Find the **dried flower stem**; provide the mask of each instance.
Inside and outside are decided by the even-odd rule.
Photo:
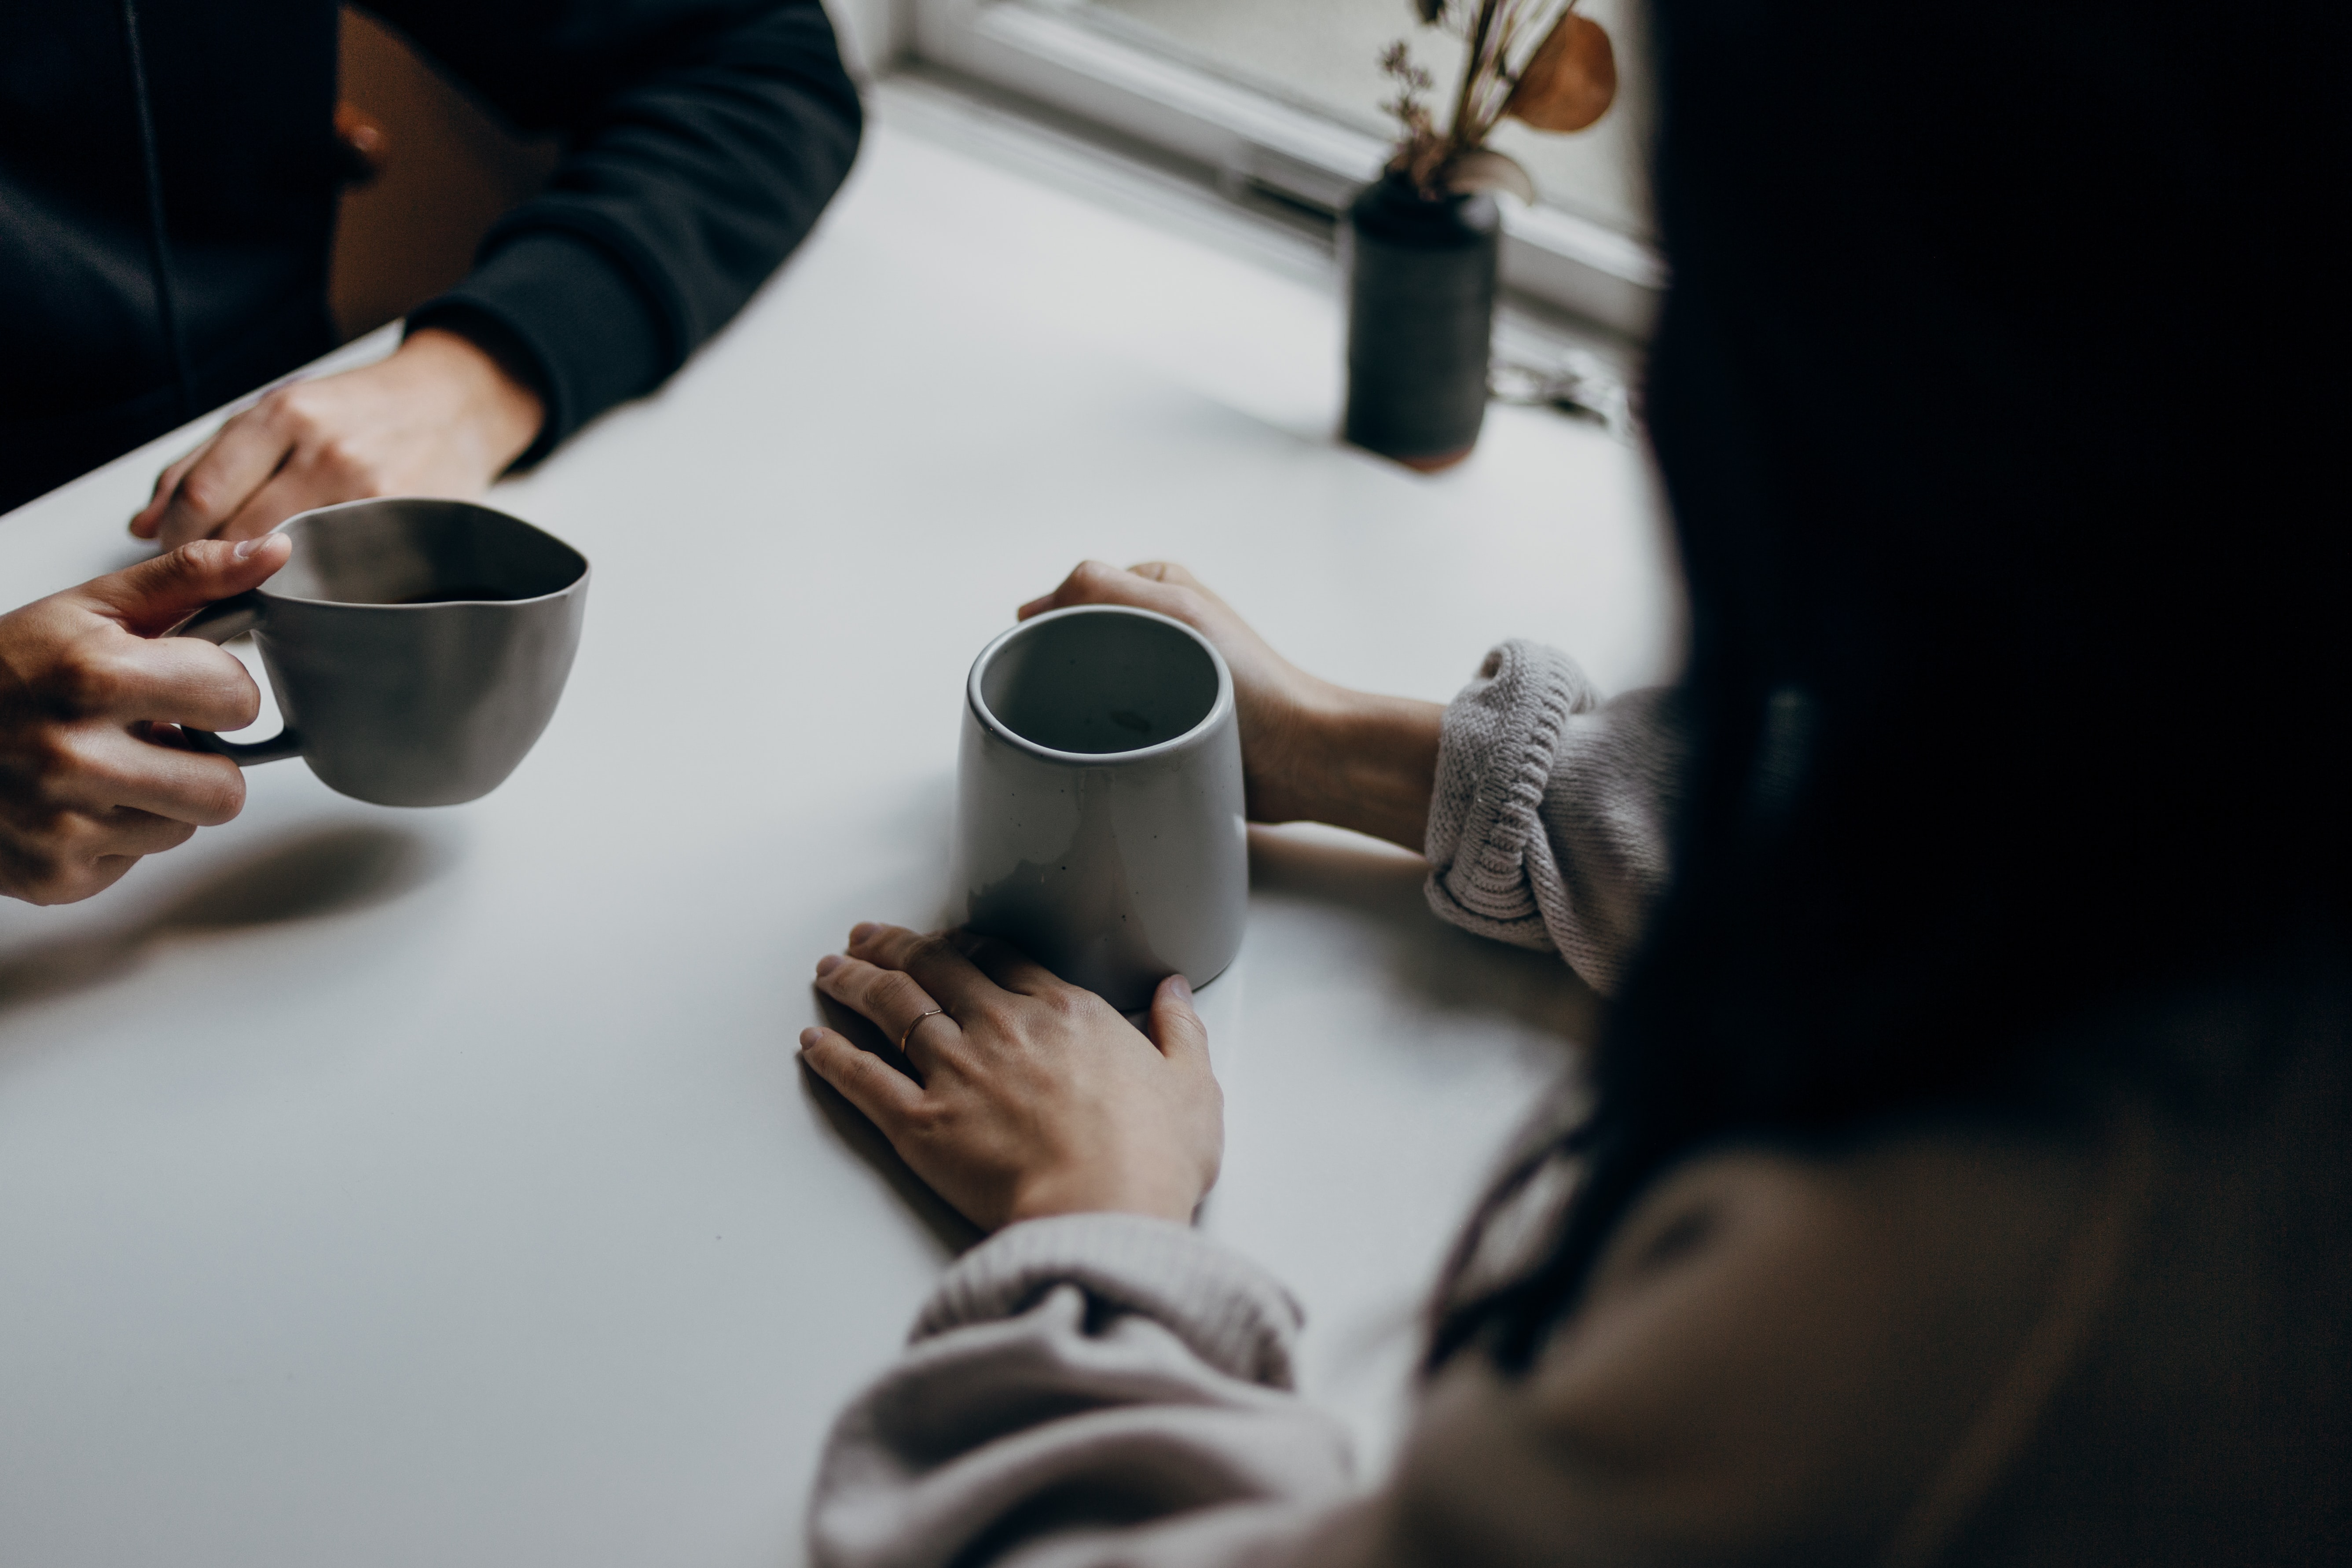
[[[1485,68],[1486,45],[1497,9],[1504,0],[1480,0],[1447,136],[1450,153],[1462,151],[1462,132],[1471,121],[1471,105],[1474,93]]]
[[[1382,107],[1397,118],[1403,132],[1391,169],[1405,175],[1425,194],[1435,195],[1449,167],[1460,157],[1483,147],[1505,112],[1533,49],[1564,15],[1575,9],[1578,0],[1475,0],[1475,6],[1442,5],[1433,16],[1423,6],[1428,23],[1464,37],[1468,47],[1447,126],[1440,132],[1420,94],[1433,85],[1427,72],[1411,61],[1409,47],[1400,41],[1382,59],[1383,69],[1399,86],[1398,97]],[[1467,26],[1447,26],[1459,16]]]

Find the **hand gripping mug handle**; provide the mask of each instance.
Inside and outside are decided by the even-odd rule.
[[[263,604],[257,593],[251,591],[211,604],[178,627],[170,635],[194,637],[219,646],[254,629],[263,616]],[[303,748],[299,736],[289,724],[277,735],[257,742],[241,742],[224,739],[216,733],[185,726],[181,731],[195,750],[226,757],[245,767],[299,755]]]

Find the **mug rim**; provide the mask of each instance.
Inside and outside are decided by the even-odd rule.
[[[530,531],[571,553],[580,563],[579,574],[562,587],[526,598],[437,600],[425,604],[379,604],[313,597],[272,590],[275,575],[251,591],[281,603],[355,611],[426,611],[455,605],[528,605],[541,604],[572,594],[588,583],[593,568],[584,553],[567,542],[527,520],[482,503],[456,498],[424,496],[382,496],[363,498],[310,509],[287,518],[268,531],[273,534],[289,530],[296,524],[335,512],[391,503],[423,502],[483,512]]]
[[[1001,632],[985,646],[971,666],[966,683],[968,710],[990,733],[1030,754],[1047,761],[1078,766],[1103,766],[1160,756],[1197,742],[1234,710],[1234,700],[1232,674],[1221,653],[1202,633],[1172,616],[1132,606],[1114,605],[1069,605],[1035,616]],[[1018,734],[995,715],[982,696],[981,682],[989,664],[1010,641],[1047,622],[1073,616],[1105,614],[1127,616],[1155,621],[1182,632],[1209,656],[1217,677],[1217,692],[1209,710],[1196,724],[1170,739],[1130,750],[1107,752],[1069,752],[1046,746]]]

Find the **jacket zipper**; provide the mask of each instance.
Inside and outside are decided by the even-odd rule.
[[[173,373],[179,421],[184,423],[196,415],[170,258],[160,164],[134,0],[121,0],[121,12],[141,142],[145,186],[151,271],[158,319]]]

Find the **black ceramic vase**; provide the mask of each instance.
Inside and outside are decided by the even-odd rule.
[[[1347,213],[1349,249],[1349,385],[1343,433],[1348,441],[1426,471],[1446,467],[1466,456],[1476,441],[1486,407],[1500,233],[1499,212],[1492,196],[1483,193],[1428,199],[1393,173],[1365,188]]]

